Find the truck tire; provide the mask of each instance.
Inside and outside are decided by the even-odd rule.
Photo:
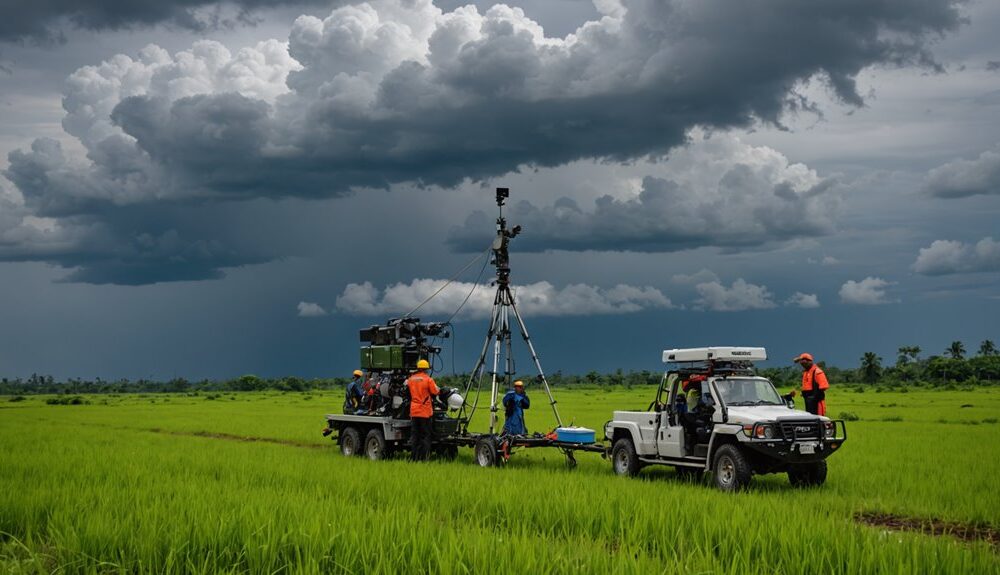
[[[752,473],[750,466],[740,449],[736,445],[727,444],[719,447],[715,454],[712,470],[715,483],[720,490],[727,492],[733,492],[745,489],[751,481]]]
[[[497,467],[501,466],[503,461],[499,452],[497,443],[495,439],[491,437],[485,437],[480,439],[476,442],[474,450],[476,462],[482,467]]]
[[[612,463],[614,472],[618,475],[627,476],[635,476],[638,472],[640,468],[640,463],[631,439],[625,438],[621,438],[615,442],[612,451]]]
[[[826,482],[827,474],[827,464],[825,460],[815,462],[791,465],[787,473],[790,484],[794,487],[806,487],[819,486]]]
[[[348,426],[341,431],[339,440],[341,453],[348,457],[360,455],[362,449],[360,433],[354,426]]]
[[[369,459],[375,461],[386,459],[390,456],[382,430],[378,428],[372,428],[368,433],[365,440],[364,449],[364,454]]]

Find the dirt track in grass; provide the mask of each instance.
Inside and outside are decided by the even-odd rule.
[[[865,525],[899,531],[912,531],[934,536],[952,536],[967,542],[985,541],[1000,551],[1000,530],[990,526],[975,524],[941,520],[933,518],[920,518],[874,512],[862,512],[855,514],[855,520]]]

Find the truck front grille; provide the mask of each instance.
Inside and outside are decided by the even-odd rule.
[[[821,427],[819,422],[815,421],[809,421],[787,422],[787,421],[780,424],[782,435],[785,439],[808,440],[818,440],[821,436]]]

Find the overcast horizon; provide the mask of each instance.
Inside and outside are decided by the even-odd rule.
[[[1000,8],[997,2],[850,0],[830,3],[619,0],[476,1],[165,0],[23,4],[0,2],[0,377],[219,378],[243,375],[321,377],[347,375],[356,367],[359,329],[408,312],[486,248],[494,232],[496,186],[511,188],[506,217],[524,230],[511,244],[513,275],[520,306],[546,371],[659,370],[662,349],[716,345],[764,346],[769,366],[785,366],[800,351],[837,366],[854,367],[867,350],[894,364],[897,347],[918,344],[927,358],[959,339],[972,355],[982,340],[1000,337]],[[485,334],[493,270],[478,260],[416,315],[437,321],[456,314],[455,370],[470,370]],[[452,350],[441,355],[450,373]]]

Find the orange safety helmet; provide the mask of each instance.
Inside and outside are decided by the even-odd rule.
[[[808,353],[801,353],[800,355],[793,359],[793,363],[801,363],[802,361],[806,361],[813,362],[813,356]]]

